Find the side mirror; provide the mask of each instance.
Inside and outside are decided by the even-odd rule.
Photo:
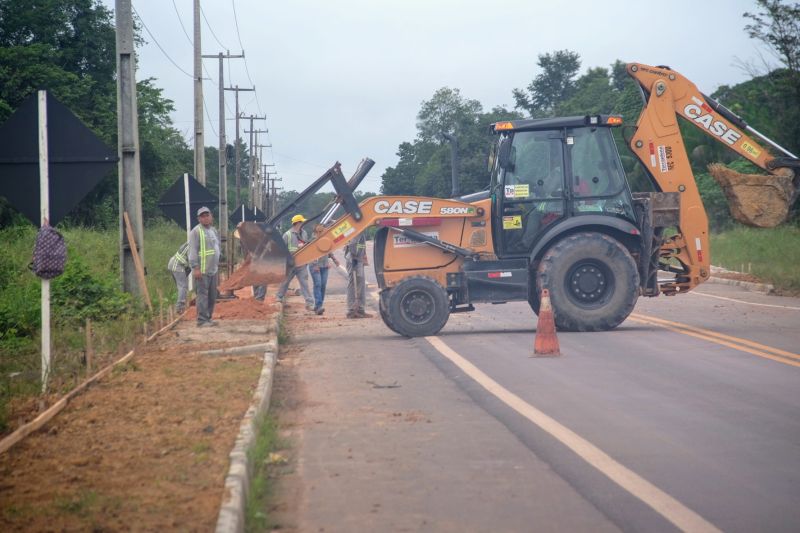
[[[514,161],[511,138],[507,137],[502,139],[500,143],[498,158],[499,158],[499,166],[503,169],[509,171],[513,171],[514,165]]]

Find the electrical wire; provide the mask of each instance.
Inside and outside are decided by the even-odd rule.
[[[172,0],[172,4],[174,9],[180,25],[184,34],[186,37],[190,45],[193,47],[193,39],[189,37],[188,33],[186,30],[179,13],[176,5],[175,0]]]
[[[238,21],[238,16],[236,12],[235,4],[235,0],[231,0],[234,16],[234,20],[237,34],[237,38],[239,43],[242,50],[244,50],[244,47],[242,43],[241,38]],[[244,60],[246,74],[249,81],[251,85],[255,90],[255,85],[252,80],[249,69],[246,57],[242,60]],[[261,108],[257,93],[254,89],[255,98],[257,106],[258,111],[260,114],[264,114]]]
[[[212,35],[219,45],[225,50],[230,50],[224,44],[220,42],[220,41],[213,30],[202,8],[202,6],[200,6],[200,11],[203,18]]]
[[[134,13],[139,20],[140,21],[150,37],[154,40],[153,41],[169,61],[180,71],[194,80],[194,76],[184,70],[169,56],[149,29],[142,18],[133,6],[131,6]]]

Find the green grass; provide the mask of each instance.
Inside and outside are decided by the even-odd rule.
[[[272,478],[272,469],[279,467],[270,460],[270,454],[283,447],[277,434],[278,425],[277,420],[268,414],[259,422],[255,444],[249,453],[249,458],[253,465],[253,474],[247,499],[245,517],[245,531],[249,533],[268,531],[275,527],[266,511],[273,493],[273,487],[270,482]]]
[[[86,318],[92,318],[96,369],[130,350],[142,335],[144,322],[150,322],[149,333],[156,330],[160,310],[167,316],[167,310],[174,302],[176,292],[172,276],[166,269],[168,260],[186,239],[185,231],[172,223],[160,222],[144,228],[144,254],[147,284],[153,306],[153,313],[148,312],[141,299],[122,293],[119,270],[119,236],[117,230],[99,231],[88,228],[59,228],[68,246],[67,272],[51,282],[52,361],[51,365],[51,390],[60,393],[68,391],[86,377],[84,354],[85,336],[83,329]],[[41,359],[40,350],[41,282],[28,270],[37,231],[33,226],[26,225],[0,229],[0,326],[0,434],[8,430],[9,405],[14,399],[36,395],[40,390]]]
[[[769,229],[753,228],[741,226],[728,231],[711,236],[711,254],[712,264],[736,271],[748,271],[763,281],[773,284],[779,293],[790,294],[800,294],[800,228],[793,226],[785,226]]]

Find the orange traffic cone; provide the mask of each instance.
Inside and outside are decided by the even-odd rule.
[[[539,312],[534,345],[534,356],[545,357],[561,356],[558,339],[557,339],[553,313],[550,300],[548,289],[543,289],[541,295],[540,310]]]

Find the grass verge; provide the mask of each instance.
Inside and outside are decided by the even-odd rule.
[[[712,264],[729,269],[748,272],[766,282],[773,284],[777,292],[788,295],[800,295],[800,257],[800,228],[791,226],[767,229],[745,227],[741,226],[725,232],[711,235]]]
[[[247,499],[245,518],[245,531],[249,533],[261,532],[270,530],[274,527],[267,512],[270,499],[273,494],[273,486],[271,482],[274,469],[286,462],[285,458],[276,451],[282,448],[278,433],[278,422],[272,415],[268,414],[259,421],[255,444],[250,452],[250,459],[253,465],[253,474]]]

